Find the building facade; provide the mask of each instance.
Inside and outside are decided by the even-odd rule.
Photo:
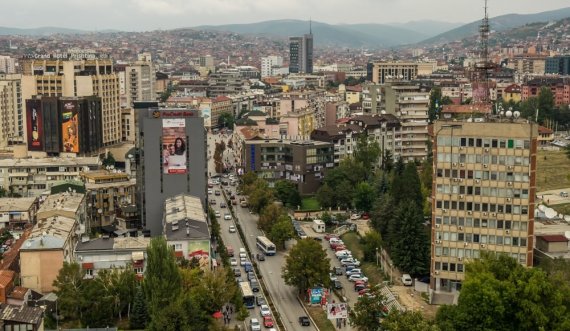
[[[43,59],[27,58],[20,60],[23,73],[22,82],[22,91],[23,99],[29,99],[36,95],[60,97],[78,97],[97,96],[101,98],[101,117],[103,125],[103,144],[107,146],[121,142],[121,118],[120,95],[120,84],[119,77],[113,68],[113,60],[104,55],[68,53],[70,54],[56,54]]]
[[[6,74],[0,73],[0,150],[12,144],[24,142],[24,112],[22,100],[21,81],[21,74]],[[0,63],[0,72],[2,72],[2,68]]]
[[[283,66],[283,57],[279,56],[269,56],[267,57],[262,57],[261,60],[261,77],[268,77],[273,76],[275,75],[274,68],[274,67],[279,68]]]
[[[37,197],[29,197],[23,198],[0,198],[0,229],[19,230],[32,226],[36,221],[36,215],[39,203]]]
[[[546,58],[545,65],[545,73],[547,74],[570,75],[570,55],[563,56],[559,56]]]
[[[251,140],[245,141],[242,151],[242,160],[245,171],[254,171],[260,177],[270,181],[274,181],[284,179],[296,184],[300,194],[314,194],[319,188],[327,170],[334,167],[334,147],[332,143],[317,141],[295,141],[287,140],[268,139],[264,140]]]
[[[16,72],[16,59],[12,58],[8,56],[4,56],[0,55],[0,73],[11,74],[17,73]]]
[[[433,71],[433,66],[430,64],[424,64],[420,62],[377,62],[373,64],[372,82],[376,84],[383,84],[392,79],[397,79],[409,81],[414,79],[421,73],[427,74],[432,73],[427,69],[432,67],[431,71]]]
[[[431,254],[430,291],[457,292],[464,277],[465,266],[467,262],[480,257],[483,251],[488,251],[507,254],[526,266],[533,266],[533,242],[536,186],[537,124],[513,121],[498,121],[482,122],[437,121],[434,125],[434,174],[432,190]]]
[[[290,57],[289,62],[289,73],[313,73],[313,37],[312,33],[303,35],[302,37],[290,37],[289,44]]]
[[[163,230],[162,223],[164,202],[167,198],[183,193],[198,197],[204,202],[206,197],[206,132],[204,126],[204,119],[196,112],[184,109],[161,109],[152,107],[149,109],[136,109],[139,116],[139,131],[137,137],[137,147],[140,152],[140,166],[137,170],[138,177],[137,181],[140,192],[141,219],[143,227],[150,231],[152,235],[161,235]]]

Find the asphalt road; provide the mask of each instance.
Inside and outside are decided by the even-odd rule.
[[[285,262],[285,253],[279,252],[274,256],[266,257],[265,261],[257,263],[261,274],[275,305],[283,320],[286,330],[316,330],[315,326],[305,327],[301,327],[298,322],[298,317],[307,315],[296,298],[297,289],[285,284],[281,276],[281,269]],[[253,255],[258,252],[255,241],[258,235],[262,235],[261,231],[257,229],[257,216],[250,214],[249,210],[238,206],[234,206],[234,211],[246,237],[247,243]],[[235,222],[220,220],[222,236],[225,242],[227,237],[228,243],[233,246],[235,251],[239,253],[239,248],[241,244],[238,233],[229,234],[228,230],[230,223]],[[208,134],[209,144],[213,156],[214,141],[220,141],[221,136],[217,135],[215,138]],[[213,159],[210,159],[208,170],[214,173]],[[251,312],[250,316],[255,317],[260,316],[257,308],[255,312]],[[224,189],[228,188],[235,193],[236,186],[225,186]],[[224,160],[227,154],[229,159],[232,151],[227,149],[224,155]],[[225,211],[219,208],[219,200],[216,205],[216,210],[222,210],[222,217]],[[221,191],[222,186],[218,185],[213,188]],[[243,273],[242,267],[242,276],[246,276]]]

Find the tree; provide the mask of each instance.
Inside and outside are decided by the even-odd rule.
[[[248,197],[248,203],[250,207],[254,212],[259,213],[274,200],[273,192],[268,186],[267,182],[262,179],[257,179],[253,184],[249,185],[246,189],[247,192],[249,192]]]
[[[296,245],[291,250],[282,269],[282,276],[286,284],[297,287],[299,293],[303,293],[308,289],[321,284],[327,289],[330,284],[329,271],[330,273],[330,260],[327,256],[326,252],[322,247],[320,243],[310,238],[298,240]]]
[[[97,275],[96,281],[100,283],[105,292],[105,296],[112,299],[113,314],[122,319],[122,313],[126,311],[128,315],[130,305],[132,305],[136,291],[137,285],[136,276],[131,266],[125,269],[114,268],[110,270],[101,270]]]
[[[218,124],[223,127],[232,129],[234,125],[235,120],[233,115],[231,113],[227,112],[222,112],[219,116],[218,120]]]
[[[382,167],[380,168],[386,172],[390,172],[393,168],[394,165],[392,152],[389,150],[384,150],[384,152],[382,158]]]
[[[565,147],[565,153],[568,159],[569,158],[570,160],[570,145],[569,145]]]
[[[281,205],[274,203],[265,207],[262,211],[259,217],[258,222],[258,228],[262,229],[264,232],[269,233],[271,229],[281,215],[286,215],[285,211]]]
[[[0,188],[0,198],[6,197],[7,196],[7,192],[5,188],[1,187]]]
[[[439,114],[438,112],[440,111],[443,105],[453,104],[452,100],[448,96],[443,97],[441,89],[442,88],[436,87],[431,90],[430,95],[430,101],[428,110],[428,114],[429,122],[432,123],[438,118]]]
[[[144,277],[143,283],[143,287],[147,301],[147,307],[152,321],[159,315],[161,315],[162,310],[175,300],[181,289],[181,277],[177,267],[172,248],[167,246],[166,240],[161,236],[152,238],[147,250],[147,266]]]
[[[280,180],[275,183],[274,188],[278,199],[283,202],[283,204],[289,207],[294,209],[301,204],[301,197],[298,190],[297,186],[293,183],[287,180]]]
[[[433,321],[426,320],[421,314],[420,312],[414,311],[408,311],[402,312],[395,310],[390,312],[386,318],[382,322],[382,330],[387,331],[438,331],[441,329],[436,326]]]
[[[374,188],[367,182],[360,182],[356,187],[354,194],[354,207],[359,211],[369,212],[372,208],[374,200]]]
[[[391,235],[393,242],[393,246],[391,252],[391,256],[396,266],[403,272],[409,273],[415,276],[424,275],[429,271],[429,259],[430,257],[428,236],[423,225],[423,215],[419,207],[407,199],[401,203],[398,212],[397,218],[399,223],[397,228],[392,229],[393,233]]]
[[[146,301],[142,287],[138,285],[136,292],[132,312],[129,319],[130,327],[132,329],[145,329],[147,324],[147,314]]]
[[[112,153],[110,152],[108,152],[106,158],[105,156],[102,160],[102,165],[105,167],[110,166],[114,166],[116,162],[116,161]]]
[[[193,288],[192,293],[197,300],[202,310],[206,311],[209,315],[221,309],[223,305],[231,300],[235,296],[237,289],[235,281],[228,281],[226,269],[222,268],[219,268],[213,271],[208,271],[204,273],[196,287]]]
[[[356,147],[353,153],[354,160],[362,165],[363,168],[367,170],[365,174],[365,179],[369,178],[368,177],[375,169],[380,157],[381,151],[380,147],[377,141],[373,139],[375,137],[370,138],[367,134],[361,134],[358,138]]]
[[[396,216],[396,212],[395,208],[397,207],[394,200],[390,194],[383,194],[375,203],[371,215],[371,222],[374,229],[379,232],[384,240],[386,248],[392,247],[394,241],[391,230],[394,228],[393,223],[397,221]]]
[[[96,278],[93,280],[86,280],[83,293],[85,304],[81,318],[82,324],[89,327],[98,328],[107,327],[114,318],[113,309],[113,298],[106,290],[103,282]]]
[[[380,234],[374,230],[370,230],[361,239],[364,256],[364,260],[371,262],[376,262],[377,258],[376,254],[378,253],[382,246],[382,240]]]
[[[274,244],[279,248],[280,247],[285,251],[285,242],[290,239],[294,237],[294,229],[293,225],[291,221],[287,215],[281,215],[271,228],[271,230],[269,233],[269,237]]]
[[[73,263],[64,262],[62,267],[53,283],[56,290],[54,291],[58,298],[58,315],[62,315],[69,319],[76,320],[80,319],[82,316],[82,309],[85,300],[84,293],[85,282],[84,280],[85,272],[78,263],[72,262]]]
[[[152,316],[151,321],[148,327],[149,331],[191,331],[192,328],[187,319],[188,312],[184,308],[180,299],[174,299],[173,301],[164,303],[166,304],[161,309],[161,313]]]
[[[421,185],[416,166],[413,162],[406,164],[401,175],[394,175],[392,183],[392,188],[391,193],[395,200],[398,201],[410,200],[416,204],[421,210],[423,207],[424,201],[421,190]]]
[[[325,208],[333,207],[335,205],[334,196],[334,192],[332,188],[326,183],[325,183],[317,190],[316,197],[316,198],[321,206]]]
[[[384,313],[388,311],[383,302],[384,298],[378,286],[374,286],[369,291],[370,295],[365,295],[359,298],[352,310],[349,311],[349,321],[350,325],[356,327],[357,330],[362,331],[378,331],[383,329],[380,323],[380,318],[383,312]]]

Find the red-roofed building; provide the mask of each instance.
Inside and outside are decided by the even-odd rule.
[[[9,293],[11,293],[14,287],[14,282],[15,272],[11,270],[0,270],[0,302],[3,303],[7,303],[7,298]]]
[[[449,105],[444,105],[441,111],[441,115],[443,119],[460,118],[466,118],[471,116],[476,117],[480,117],[483,115],[490,114],[492,110],[492,104],[471,104],[461,105],[451,104]]]
[[[557,235],[536,235],[536,248],[541,251],[548,253],[555,253],[568,252],[568,238],[561,234]]]
[[[543,126],[539,126],[538,128],[538,132],[539,134],[538,139],[539,145],[543,146],[548,145],[552,142],[554,141],[554,134],[553,130],[550,129]]]

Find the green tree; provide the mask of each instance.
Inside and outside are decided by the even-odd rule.
[[[147,330],[154,331],[191,331],[192,328],[188,321],[188,313],[182,304],[182,300],[175,298],[173,301],[165,303],[161,310],[160,314],[153,315]]]
[[[147,316],[146,301],[142,287],[138,285],[136,292],[134,300],[132,312],[129,319],[130,329],[145,329],[148,321]]]
[[[367,170],[365,173],[365,179],[367,179],[370,174],[372,174],[379,160],[381,154],[381,150],[379,145],[372,135],[370,138],[367,134],[362,134],[358,136],[357,145],[353,153],[353,157],[356,162],[361,164],[363,168]]]
[[[360,297],[349,312],[349,324],[360,331],[378,331],[383,329],[380,323],[380,318],[387,310],[383,302],[384,298],[378,286],[375,286],[370,289],[370,296],[367,295]]]
[[[235,119],[233,115],[231,113],[227,112],[222,112],[219,116],[218,121],[218,125],[219,125],[226,128],[232,129],[234,125]]]
[[[300,293],[304,293],[308,289],[313,287],[319,284],[323,284],[327,289],[330,284],[329,271],[330,273],[330,260],[327,256],[326,252],[322,247],[320,243],[307,237],[307,239],[298,240],[296,245],[292,248],[287,257],[282,270],[282,276],[286,284],[296,287]]]
[[[116,162],[116,161],[112,153],[110,152],[108,152],[106,158],[105,156],[102,160],[102,165],[105,167],[110,166],[114,166]]]
[[[395,228],[392,223],[397,222],[396,211],[396,205],[394,200],[390,194],[384,194],[375,201],[373,209],[371,213],[371,222],[374,229],[379,232],[384,240],[387,249],[392,246],[395,238],[392,236],[392,232]]]
[[[374,201],[374,188],[367,182],[360,182],[356,187],[354,194],[354,207],[359,211],[369,212],[372,208]]]
[[[228,281],[226,269],[222,268],[219,268],[214,271],[208,271],[204,273],[196,287],[194,287],[192,292],[194,297],[196,298],[202,310],[206,311],[209,315],[221,309],[223,305],[230,301],[236,295],[237,287],[235,281]]]
[[[3,198],[7,196],[7,192],[5,188],[1,187],[0,188],[0,198]]]
[[[102,328],[114,323],[113,304],[113,298],[106,290],[103,282],[97,278],[93,280],[87,280],[85,283],[83,294],[85,300],[84,307],[81,319],[82,325],[94,328]]]
[[[286,215],[286,211],[284,210],[282,206],[276,203],[272,203],[264,208],[260,214],[258,221],[258,228],[262,229],[265,233],[270,233],[273,226],[282,215]]]
[[[377,259],[376,253],[379,253],[383,243],[380,234],[374,230],[370,230],[363,236],[361,240],[362,244],[362,248],[364,255],[364,260],[376,263]]]
[[[396,266],[403,272],[409,273],[416,276],[425,275],[429,270],[429,242],[427,233],[423,225],[423,215],[419,207],[408,200],[402,202],[398,210],[398,217],[399,223],[397,228],[393,229],[392,237],[394,245],[391,251],[391,256]]]
[[[392,188],[391,193],[395,200],[398,201],[410,200],[422,209],[424,202],[421,190],[421,185],[416,166],[413,162],[409,162],[411,163],[406,164],[404,169],[402,175],[393,175]]]
[[[438,331],[440,330],[434,322],[427,320],[422,316],[420,312],[414,311],[408,311],[402,312],[395,310],[390,312],[386,318],[382,322],[382,330],[387,331]]]
[[[443,105],[447,105],[453,103],[451,99],[447,96],[443,97],[441,89],[442,88],[436,87],[431,90],[430,95],[430,100],[429,104],[428,113],[429,122],[432,123],[436,120],[439,114],[438,113],[441,109]]]
[[[334,191],[327,183],[325,183],[317,190],[316,197],[316,198],[319,203],[323,208],[327,208],[332,207],[335,205],[334,196],[335,196]]]
[[[181,277],[175,259],[172,248],[167,246],[166,240],[161,236],[152,238],[147,251],[147,265],[143,282],[143,287],[147,301],[147,308],[153,322],[157,316],[162,314],[162,310],[175,300],[181,289]]]
[[[114,315],[122,319],[122,313],[125,312],[129,314],[128,309],[133,303],[137,285],[136,275],[131,267],[123,269],[114,268],[110,270],[103,270],[98,273],[95,281],[100,282],[105,292],[105,296],[111,298]]]
[[[281,248],[285,251],[285,242],[290,239],[294,237],[294,228],[292,223],[290,219],[287,215],[281,215],[272,227],[269,236],[270,240],[275,244],[277,248]]]
[[[280,180],[275,183],[274,187],[276,194],[277,198],[290,208],[296,209],[297,206],[301,204],[301,197],[298,190],[297,186],[293,183],[287,180]]]
[[[254,212],[259,213],[267,206],[268,206],[272,203],[274,199],[273,195],[273,191],[269,188],[267,182],[262,179],[257,179],[254,183],[250,185],[246,188],[246,192],[249,192],[248,197],[248,203],[250,207]]]
[[[62,315],[71,320],[79,320],[82,316],[82,308],[84,305],[85,272],[78,263],[72,262],[73,263],[64,262],[62,267],[53,283],[58,300],[58,315]]]
[[[570,159],[570,145],[569,145],[565,147],[565,150],[564,150],[567,157],[568,158]]]

